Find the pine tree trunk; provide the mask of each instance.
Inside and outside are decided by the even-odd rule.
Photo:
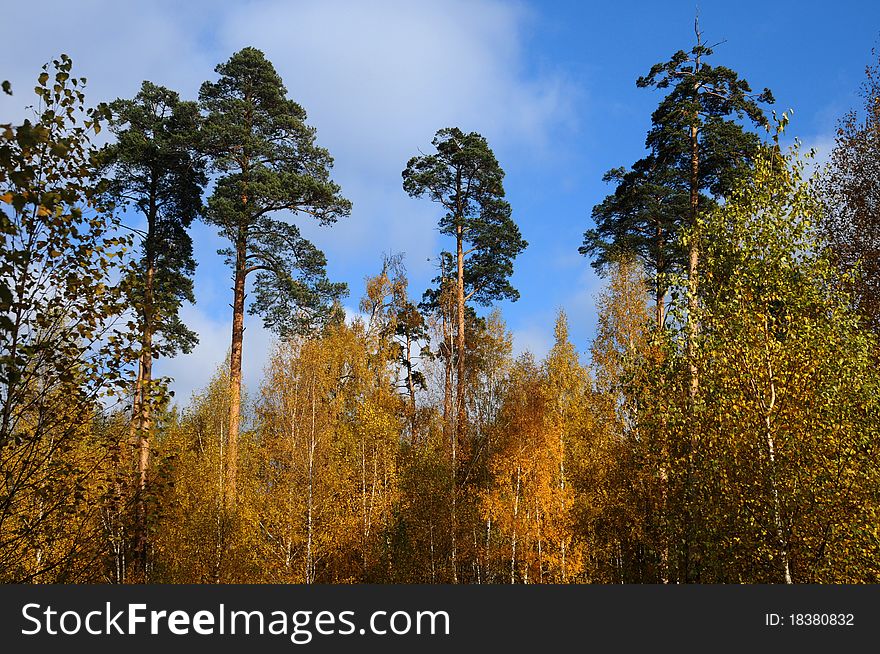
[[[465,396],[465,323],[464,300],[464,265],[463,242],[463,228],[460,223],[456,228],[457,248],[457,275],[456,294],[457,316],[457,377],[456,394],[457,416],[454,443],[455,450],[461,455],[463,446],[466,423]],[[457,491],[457,462],[453,462],[453,469],[453,502],[455,502]],[[458,527],[453,521],[453,558],[457,553],[455,547],[455,533]],[[457,573],[455,567],[455,560],[453,560],[453,579],[457,584]]]
[[[689,434],[686,455],[686,470],[683,547],[684,578],[686,582],[691,582],[690,559],[690,533],[692,528],[691,495],[694,437],[694,431],[696,427],[696,403],[699,387],[698,369],[696,362],[696,338],[699,331],[699,325],[696,318],[698,311],[698,279],[700,234],[699,229],[699,156],[698,125],[699,117],[695,110],[690,127],[691,162],[690,187],[691,232],[688,248],[688,285],[687,352],[689,379],[688,398],[688,412],[690,417]],[[693,72],[697,73],[700,69],[700,56],[697,55]],[[700,90],[699,83],[695,82],[694,93],[697,102]],[[698,45],[701,45],[699,29],[697,29]]]
[[[453,348],[451,328],[451,302],[448,297],[448,290],[444,279],[441,293],[442,311],[442,324],[445,353],[444,360],[444,391],[443,424],[444,434],[450,438],[454,437],[451,427],[453,393],[452,384],[453,362]]]
[[[142,338],[142,349],[139,360],[137,415],[136,420],[138,459],[138,479],[135,559],[139,568],[138,571],[145,582],[146,572],[148,539],[147,510],[146,498],[150,455],[150,435],[152,427],[151,396],[152,376],[153,300],[153,290],[155,275],[154,265],[150,265],[147,271],[145,289],[145,317]]]
[[[141,386],[139,396],[140,410],[138,424],[139,435],[138,442],[138,471],[139,485],[141,492],[145,491],[147,484],[150,449],[150,431],[152,427],[152,417],[150,397],[150,390],[152,382],[152,330],[149,326],[144,330],[143,341],[143,349],[139,362]],[[147,276],[152,281],[153,273],[152,268]]]
[[[691,127],[692,154],[691,159],[691,224],[692,228],[688,254],[687,341],[688,378],[688,401],[687,406],[689,418],[688,433],[688,441],[685,446],[686,467],[683,545],[683,569],[685,582],[690,582],[690,532],[692,528],[691,503],[691,493],[694,439],[696,424],[696,399],[698,394],[699,384],[696,356],[695,341],[699,328],[696,317],[698,309],[697,295],[698,291],[698,275],[699,251],[697,230],[699,199],[698,180],[699,162],[697,136],[697,127],[694,123]]]
[[[242,352],[243,344],[246,270],[246,235],[244,228],[240,228],[239,237],[236,244],[236,261],[235,268],[231,351],[230,358],[230,408],[227,450],[227,469],[226,502],[228,507],[234,506],[237,493],[236,486],[237,478],[238,449],[237,444],[240,426],[242,369]]]
[[[134,491],[135,495],[134,514],[134,559],[139,560],[137,555],[140,551],[142,515],[141,510],[141,484],[143,477],[141,455],[143,433],[141,427],[143,414],[142,407],[144,392],[144,384],[143,380],[144,370],[144,355],[142,351],[138,358],[138,370],[132,402],[132,418],[130,424],[128,446],[134,447],[138,455],[136,467],[136,479],[137,487]],[[122,469],[128,473],[130,468],[126,464]],[[143,331],[140,339],[143,343]],[[117,488],[117,493],[121,493],[121,489]]]
[[[457,250],[457,337],[458,369],[456,395],[457,411],[456,437],[460,450],[463,443],[466,425],[465,390],[465,309],[464,276],[463,228],[460,223],[456,228]]]
[[[699,329],[696,317],[698,310],[698,298],[699,232],[699,151],[697,117],[690,129],[691,151],[690,199],[691,219],[691,235],[688,252],[688,337],[689,395],[692,404],[695,400],[699,386],[698,371],[695,359],[695,339]]]
[[[457,584],[457,542],[456,538],[457,524],[456,506],[457,498],[457,472],[458,460],[457,435],[451,425],[453,394],[452,384],[453,374],[453,336],[451,327],[452,317],[452,299],[444,279],[441,294],[443,328],[446,353],[444,364],[444,405],[443,428],[444,435],[449,439],[451,451],[451,467],[450,478],[451,482],[450,505],[450,527],[451,559],[453,582]]]
[[[141,343],[141,350],[138,362],[138,371],[133,409],[132,428],[136,435],[137,459],[137,484],[135,514],[135,532],[134,565],[138,568],[135,572],[140,581],[146,581],[147,553],[147,514],[146,497],[149,466],[150,444],[150,434],[152,426],[151,398],[153,353],[152,349],[155,315],[155,251],[154,237],[157,208],[155,199],[157,195],[157,179],[155,174],[152,179],[150,200],[147,215],[148,227],[145,242],[145,253],[146,267],[144,285]]]
[[[655,315],[656,325],[658,333],[663,330],[665,321],[665,288],[660,278],[661,272],[665,266],[665,258],[663,255],[663,250],[665,243],[665,239],[663,229],[660,221],[658,217],[656,228],[657,254],[655,276]]]
[[[664,323],[664,293],[658,288],[655,295],[655,319],[658,332],[662,331]]]

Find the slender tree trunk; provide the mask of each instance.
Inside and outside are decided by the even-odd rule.
[[[140,422],[142,415],[143,381],[144,366],[143,365],[143,351],[138,358],[138,364],[137,373],[132,401],[132,410],[131,419],[129,427],[129,445],[135,447],[138,451],[140,448]],[[143,330],[141,336],[141,347],[143,347]]]
[[[658,545],[660,561],[659,572],[659,578],[661,583],[665,584],[669,582],[669,567],[670,547],[666,528],[668,511],[668,492],[669,488],[668,471],[668,460],[669,452],[666,441],[667,423],[667,413],[661,409],[657,412],[659,423],[658,427],[661,440],[662,438],[658,475],[660,488],[659,495],[660,535],[660,541]],[[663,253],[665,245],[665,236],[661,221],[657,219],[655,231],[657,254],[654,264],[655,268],[655,314],[656,332],[659,338],[665,328],[666,307],[665,302],[666,289],[661,278],[661,271],[665,269],[666,263]],[[663,387],[665,376],[661,371],[659,385]]]
[[[218,441],[219,449],[217,476],[218,488],[218,492],[216,506],[216,527],[215,558],[214,573],[213,578],[215,583],[219,584],[221,580],[221,576],[223,553],[223,526],[225,495],[225,481],[224,466],[225,462],[224,453],[224,426],[221,420],[219,427],[220,432]]]
[[[771,426],[771,418],[776,402],[776,386],[772,366],[770,362],[768,353],[767,369],[769,374],[770,386],[770,401],[766,405],[762,397],[760,401],[764,409],[765,435],[770,466],[770,478],[774,523],[778,543],[781,549],[780,558],[782,566],[784,584],[792,584],[787,540],[784,534],[781,513],[781,506],[776,479],[776,448]]]
[[[482,579],[483,569],[483,563],[479,554],[479,543],[476,524],[475,523],[472,530],[473,542],[473,550],[475,554],[473,558],[473,569],[475,576],[476,583],[479,584],[483,583]]]
[[[361,522],[362,522],[361,537],[362,561],[363,567],[365,570],[366,560],[364,554],[366,544],[368,529],[366,475],[366,444],[363,435],[361,441],[361,507],[362,511]]]
[[[435,557],[434,548],[433,525],[433,521],[432,518],[429,522],[430,555],[431,561],[431,583],[436,583],[436,576]]]
[[[665,258],[663,254],[663,250],[665,243],[665,237],[662,225],[658,217],[656,229],[657,253],[655,275],[655,316],[656,326],[658,333],[663,330],[665,322],[665,289],[664,285],[661,281],[661,272],[665,267]]]
[[[695,117],[690,129],[691,151],[690,198],[691,220],[691,236],[688,249],[688,337],[687,348],[689,372],[689,396],[691,403],[695,402],[699,386],[698,371],[695,358],[695,340],[699,330],[699,325],[696,318],[698,310],[699,262],[700,253],[699,248],[700,235],[699,230],[699,151],[697,118]]]
[[[517,525],[519,510],[520,479],[521,473],[521,465],[517,465],[513,514],[513,520],[510,567],[510,583],[515,584],[516,561],[517,555]]]
[[[542,522],[537,494],[535,496],[535,520],[537,528],[538,563],[538,583],[543,583],[544,568],[543,567],[543,537]]]
[[[560,519],[565,521],[567,510],[565,499],[566,487],[565,456],[565,431],[564,426],[560,430],[559,440],[560,454],[559,467],[560,479],[559,483],[560,497]],[[561,577],[562,583],[567,583],[566,548],[566,530],[563,530],[560,546],[561,552]]]
[[[456,406],[457,411],[456,428],[453,442],[454,451],[462,452],[466,423],[465,394],[465,337],[464,282],[463,225],[459,224],[456,228],[457,252],[456,302],[457,314],[457,328],[456,341],[457,363]],[[453,559],[457,553],[455,547],[455,533],[457,525],[453,519]],[[453,479],[456,480],[457,474],[457,460],[453,464]],[[457,494],[457,481],[453,483],[453,503]],[[457,584],[457,573],[455,569],[455,561],[453,561],[453,578]]]
[[[774,521],[777,538],[781,548],[781,560],[783,571],[784,584],[793,584],[792,580],[787,542],[784,536],[781,517],[781,509],[778,491],[775,476],[775,467],[776,463],[775,452],[775,445],[770,426],[770,415],[765,415],[766,440],[771,468],[771,488],[774,510]]]
[[[464,275],[463,227],[460,223],[456,228],[457,252],[457,284],[456,291],[457,313],[457,348],[458,360],[456,397],[457,411],[456,436],[459,447],[462,448],[466,426],[465,385],[465,308]]]
[[[491,583],[494,576],[492,569],[490,542],[491,536],[491,517],[488,517],[486,524],[485,571],[486,582]]]
[[[683,548],[684,578],[686,582],[691,582],[690,559],[690,532],[692,528],[691,493],[694,443],[697,420],[696,407],[699,385],[695,343],[699,328],[696,317],[698,309],[698,266],[699,262],[698,209],[699,200],[698,179],[699,159],[697,145],[697,126],[692,124],[691,131],[692,148],[691,167],[691,219],[692,229],[688,255],[688,295],[687,302],[688,308],[687,331],[688,389],[688,441],[686,445],[686,467]]]
[[[451,499],[450,529],[451,541],[451,559],[453,583],[458,583],[457,566],[457,462],[457,450],[454,436],[452,442]]]
[[[232,334],[230,361],[230,407],[227,452],[227,469],[226,502],[228,508],[235,505],[237,492],[236,488],[237,478],[238,449],[237,444],[240,426],[242,367],[242,352],[243,344],[246,270],[246,246],[247,242],[245,227],[239,228],[239,236],[236,243],[236,257],[234,283]]]
[[[314,483],[314,474],[315,452],[317,443],[316,422],[316,381],[313,376],[311,394],[311,424],[309,448],[308,469],[307,510],[307,536],[306,559],[306,584],[314,583],[313,537]]]
[[[141,350],[138,363],[138,371],[133,409],[132,429],[135,433],[136,446],[138,451],[137,466],[138,487],[136,493],[135,520],[135,542],[134,561],[137,568],[136,572],[142,582],[146,580],[148,537],[146,496],[149,466],[150,444],[150,436],[152,428],[152,408],[151,404],[152,384],[153,339],[155,318],[155,276],[156,272],[155,235],[155,221],[158,210],[156,202],[158,191],[157,175],[153,174],[150,197],[147,213],[148,228],[144,244],[146,265],[142,314]]]
[[[453,371],[453,336],[451,327],[452,317],[452,298],[445,278],[442,283],[441,291],[442,321],[446,354],[444,365],[444,409],[443,430],[450,443],[451,451],[451,465],[450,478],[451,482],[450,501],[450,527],[451,559],[453,582],[457,584],[457,516],[456,512],[457,494],[457,474],[458,458],[457,435],[451,424],[453,395],[452,383]]]
[[[446,280],[444,279],[441,287],[442,327],[445,353],[444,362],[444,390],[443,427],[444,433],[450,438],[454,437],[452,427],[452,410],[453,392],[452,385],[453,363],[453,337],[451,328],[452,316],[451,298]]]
[[[406,346],[407,374],[407,389],[409,401],[410,427],[410,439],[411,445],[415,445],[417,440],[416,427],[416,404],[413,377],[412,348],[412,339],[408,328],[406,334]]]
[[[697,422],[696,405],[699,387],[698,367],[696,361],[696,339],[699,332],[699,325],[697,319],[698,307],[700,239],[699,216],[699,119],[696,108],[691,120],[689,137],[691,148],[690,193],[691,232],[688,246],[687,339],[687,354],[689,378],[688,396],[689,432],[686,455],[686,467],[683,548],[684,578],[686,582],[691,582],[690,557],[690,533],[693,527],[692,522],[691,492],[693,467],[693,452]],[[699,102],[700,82],[694,81],[694,101]],[[694,74],[699,72],[701,65],[701,58],[698,54],[695,59]],[[701,36],[696,22],[697,45],[701,45]]]
[[[153,288],[155,276],[155,267],[151,264],[147,271],[145,289],[145,317],[142,338],[142,350],[139,358],[138,415],[136,419],[137,431],[138,466],[138,479],[135,559],[139,568],[139,573],[146,579],[148,535],[146,495],[147,491],[152,423],[151,398],[153,353],[152,352],[153,326]]]
[[[658,331],[662,331],[664,323],[665,310],[664,303],[664,293],[659,287],[655,294],[655,319]]]
[[[140,452],[142,444],[142,432],[143,406],[145,394],[144,391],[144,330],[142,330],[140,337],[142,350],[138,358],[138,365],[134,391],[132,399],[132,413],[129,428],[129,438],[128,445],[134,447],[138,454],[136,469],[137,480],[139,486],[143,476],[143,471],[141,465]]]
[[[696,317],[698,309],[698,278],[700,234],[699,229],[699,172],[700,168],[699,155],[699,117],[696,110],[691,118],[690,133],[691,160],[690,171],[690,213],[691,233],[688,248],[688,332],[687,349],[689,372],[689,397],[692,405],[695,401],[699,385],[698,372],[695,359],[695,339],[699,329]],[[694,90],[694,101],[699,102],[700,84],[695,81]],[[695,59],[694,74],[698,73],[701,66],[701,58],[698,54]],[[695,26],[698,46],[702,44],[698,26]]]
[[[298,461],[297,457],[299,444],[299,437],[298,432],[299,420],[298,411],[300,406],[299,387],[301,375],[295,373],[292,404],[288,407],[288,414],[293,413],[289,423],[290,439],[290,458],[289,462],[291,477],[288,481],[287,526],[288,550],[286,564],[290,575],[293,568],[292,543],[296,527],[294,520],[297,514],[294,508],[295,495],[299,495],[299,489],[294,480],[294,472],[298,467]],[[296,583],[291,578],[290,583]]]
[[[141,354],[139,363],[141,387],[139,395],[140,411],[138,429],[139,434],[138,441],[138,471],[139,487],[142,493],[146,490],[149,466],[150,444],[150,433],[152,426],[152,417],[150,397],[150,389],[152,382],[152,328],[149,324],[145,328],[143,336],[143,350]],[[151,285],[154,271],[152,267],[148,273],[149,284]]]

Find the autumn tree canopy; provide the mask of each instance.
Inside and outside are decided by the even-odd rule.
[[[442,237],[433,286],[417,301],[410,281],[435,275],[401,253],[382,253],[356,290],[360,300],[343,304],[347,285],[330,280],[328,258],[306,235],[305,219],[324,227],[355,214],[331,175],[333,161],[264,53],[251,46],[234,53],[192,99],[146,80],[134,97],[91,108],[69,57],[63,55],[38,72],[33,111],[25,121],[0,124],[0,563],[0,581],[26,583],[750,583],[877,583],[880,579],[880,382],[875,283],[877,67],[868,67],[864,112],[845,115],[828,166],[817,166],[798,144],[789,145],[790,113],[765,117],[770,91],[756,93],[733,69],[709,64],[714,54],[697,29],[696,45],[655,66],[636,85],[661,90],[641,157],[604,175],[615,188],[604,198],[582,197],[595,222],[580,245],[552,232],[539,234],[573,256],[577,244],[603,279],[587,308],[583,271],[561,261],[539,261],[555,283],[581,298],[576,305],[529,317],[548,339],[524,350],[520,324],[507,325],[504,304],[519,299],[512,272],[527,247],[506,192],[519,201],[533,188],[505,172],[483,135],[452,127],[437,131],[431,149],[405,161],[399,198],[431,199],[437,226],[412,222],[421,237]],[[190,398],[173,397],[159,367],[196,346],[196,324],[184,324],[188,302],[225,314],[226,304],[203,294],[193,271],[225,262],[232,271],[230,350],[210,352],[214,376]],[[260,316],[273,335],[265,367],[254,384],[242,382],[259,353],[243,351],[245,311]],[[194,254],[193,228],[229,242],[215,262]],[[575,329],[595,318],[591,335]]]

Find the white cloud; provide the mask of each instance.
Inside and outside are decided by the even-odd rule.
[[[42,65],[65,53],[73,59],[73,74],[88,78],[86,101],[90,104],[134,95],[145,78],[167,86],[189,96],[195,95],[199,84],[212,69],[214,55],[201,47],[194,23],[204,22],[208,12],[198,12],[186,3],[155,2],[151,3],[133,3],[93,0],[82,2],[41,1],[39,13],[35,14],[33,5],[28,3],[8,3],[3,10],[4,23],[7,27],[0,45],[0,58],[4,63],[3,78],[12,82],[14,97],[0,96],[0,109],[4,121],[23,117],[25,104],[30,104],[35,97],[31,91]]]
[[[513,330],[513,352],[514,356],[518,356],[527,352],[531,353],[538,362],[546,357],[553,345],[552,320],[549,328],[546,323],[535,324],[519,329]]]
[[[523,32],[529,14],[520,5],[495,1],[446,0],[442,2],[416,2],[381,0],[367,3],[354,0],[288,2],[269,0],[236,7],[226,15],[218,37],[229,52],[253,44],[265,51],[283,77],[292,97],[301,102],[342,166],[354,163],[382,181],[398,173],[419,145],[426,146],[436,129],[453,124],[482,132],[486,137],[538,143],[545,137],[549,126],[565,112],[565,83],[558,77],[529,78],[523,74]]]
[[[429,260],[437,250],[437,232],[435,227],[438,216],[437,207],[426,201],[414,201],[407,197],[401,188],[388,184],[368,183],[358,173],[351,173],[344,179],[339,175],[333,175],[341,184],[344,195],[354,203],[352,215],[341,219],[331,227],[321,226],[309,218],[298,221],[302,234],[326,253],[331,267],[331,278],[333,267],[348,270],[355,268],[361,271],[361,276],[379,273],[381,266],[382,254],[406,253],[405,263],[411,280],[425,284],[435,273]],[[352,293],[360,293],[360,279],[349,279]]]

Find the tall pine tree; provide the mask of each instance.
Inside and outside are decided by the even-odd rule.
[[[735,120],[748,120],[759,126],[769,126],[760,104],[775,101],[769,89],[754,95],[749,83],[728,67],[708,65],[705,59],[713,54],[713,49],[704,44],[698,21],[694,21],[696,43],[690,52],[677,51],[669,61],[655,64],[647,75],[636,80],[639,88],[654,87],[669,91],[652,115],[652,126],[645,143],[658,159],[659,164],[678,178],[673,184],[688,188],[689,208],[682,235],[687,252],[688,344],[690,372],[690,395],[693,402],[698,388],[698,375],[693,356],[694,340],[698,327],[694,318],[698,305],[701,212],[706,212],[746,173],[760,146],[760,139]]]
[[[232,504],[236,495],[237,441],[240,424],[242,350],[247,278],[255,272],[255,299],[249,312],[263,316],[264,324],[282,335],[312,330],[330,318],[337,300],[345,293],[345,284],[331,283],[326,276],[326,259],[323,253],[302,236],[297,226],[276,217],[279,212],[311,215],[325,226],[350,213],[351,203],[340,195],[340,187],[329,178],[333,161],[328,151],[315,144],[315,129],[306,124],[306,113],[300,105],[286,97],[287,92],[277,72],[261,51],[248,46],[215,68],[220,80],[203,84],[198,98],[205,113],[204,144],[220,177],[208,202],[207,218],[233,246],[221,252],[233,270],[233,312],[230,366],[230,404],[226,499]]]
[[[454,264],[454,284],[456,319],[457,382],[456,395],[456,428],[452,443],[454,477],[457,454],[463,446],[467,420],[465,398],[466,358],[466,303],[472,300],[479,304],[488,305],[497,300],[508,299],[515,301],[520,295],[508,280],[513,272],[513,260],[527,245],[511,215],[511,206],[506,200],[502,183],[504,173],[485,138],[475,132],[465,134],[458,128],[444,128],[437,132],[432,142],[437,153],[411,158],[402,174],[404,190],[413,197],[428,197],[442,206],[445,211],[439,222],[440,233],[454,238],[455,252],[441,252],[441,261]],[[450,266],[442,265],[444,271]]]
[[[153,406],[158,398],[152,374],[153,360],[162,356],[173,356],[179,351],[190,352],[198,337],[180,321],[179,312],[182,301],[194,302],[192,277],[195,267],[192,244],[188,229],[202,211],[202,190],[207,181],[203,159],[196,152],[199,122],[198,106],[193,102],[181,102],[177,93],[146,81],[132,100],[118,99],[109,106],[113,115],[110,126],[118,140],[101,152],[110,177],[110,193],[117,201],[134,207],[146,220],[145,229],[132,229],[139,238],[140,253],[126,279],[128,299],[135,312],[139,344],[138,372],[132,407],[132,431],[136,438],[138,453],[138,485],[139,493],[135,560],[144,565],[146,552],[146,516],[144,496],[147,488]]]
[[[650,155],[634,164],[631,170],[615,169],[606,174],[605,180],[617,183],[616,191],[593,209],[596,228],[586,231],[580,253],[595,257],[594,266],[602,272],[612,260],[634,256],[644,263],[654,286],[657,323],[662,326],[664,314],[662,303],[666,289],[665,274],[677,272],[681,263],[686,270],[689,312],[695,316],[698,296],[698,274],[700,251],[700,215],[711,209],[749,169],[760,145],[760,139],[743,128],[743,120],[765,128],[769,124],[759,104],[775,101],[768,88],[756,95],[746,80],[727,67],[710,65],[705,60],[713,54],[713,49],[705,44],[698,24],[695,20],[696,43],[690,52],[678,51],[668,61],[654,65],[648,74],[636,80],[639,88],[654,87],[669,91],[652,115],[652,127],[645,140]],[[697,371],[692,369],[693,394],[697,386]],[[696,331],[696,323],[689,319],[689,330]]]

